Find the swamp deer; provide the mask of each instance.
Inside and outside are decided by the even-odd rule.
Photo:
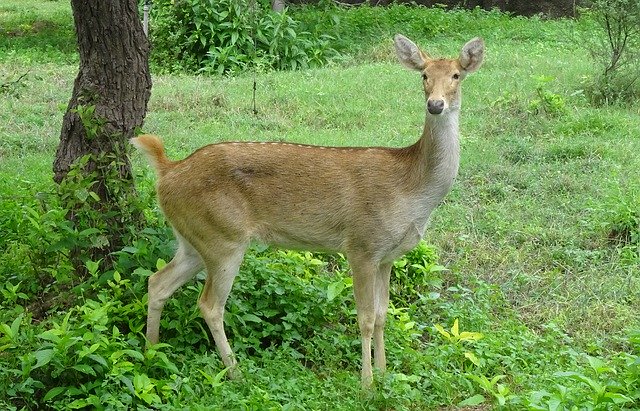
[[[477,37],[464,45],[458,59],[432,59],[406,37],[396,34],[394,41],[397,56],[402,64],[421,73],[426,99],[426,121],[421,138],[412,146],[401,148],[366,147],[343,148],[281,143],[223,142],[202,147],[180,162],[167,159],[161,139],[145,134],[130,141],[150,159],[158,174],[157,192],[159,203],[177,238],[178,248],[174,259],[148,279],[148,301],[147,337],[150,343],[158,343],[160,318],[166,300],[181,286],[205,267],[207,276],[198,304],[212,335],[224,365],[229,368],[230,378],[235,375],[236,362],[223,328],[224,307],[245,252],[252,240],[281,247],[343,253],[350,264],[362,347],[362,382],[366,387],[372,383],[371,344],[374,339],[374,366],[383,373],[386,365],[383,335],[389,300],[389,281],[393,261],[414,247],[423,236],[429,215],[449,191],[457,174],[459,162],[458,126],[461,103],[460,83],[468,73],[476,71],[482,63],[484,51],[483,41]]]

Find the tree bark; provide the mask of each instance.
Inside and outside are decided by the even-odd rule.
[[[139,18],[136,0],[71,0],[80,60],[79,70],[68,107],[63,119],[60,141],[53,166],[54,179],[59,185],[64,207],[68,208],[71,221],[77,224],[76,229],[86,229],[89,221],[97,222],[96,216],[104,216],[100,229],[101,241],[94,242],[83,258],[94,260],[105,257],[119,245],[122,231],[135,215],[121,208],[127,204],[127,198],[135,198],[135,191],[131,167],[127,154],[129,149],[127,142],[143,122],[151,89],[151,80],[148,63],[150,47]],[[96,194],[89,196],[77,194],[85,189]],[[87,212],[93,212],[92,216],[82,216]]]

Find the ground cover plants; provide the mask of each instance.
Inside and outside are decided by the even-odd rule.
[[[593,107],[585,90],[595,71],[588,51],[574,43],[586,23],[509,17],[496,12],[430,10],[408,7],[330,9],[330,14],[341,20],[330,46],[341,55],[325,67],[294,71],[260,71],[257,76],[257,115],[252,114],[252,70],[231,76],[156,73],[144,131],[163,135],[171,158],[181,158],[206,143],[224,140],[288,141],[332,145],[406,145],[418,138],[423,122],[424,106],[419,77],[399,66],[393,54],[391,36],[396,31],[409,35],[434,55],[452,55],[467,39],[480,34],[487,44],[487,61],[478,73],[466,80],[461,123],[462,164],[454,190],[434,215],[423,244],[395,264],[387,335],[388,374],[377,377],[375,390],[362,392],[359,386],[359,343],[348,267],[340,256],[255,248],[248,254],[228,304],[227,331],[242,364],[243,381],[228,381],[196,306],[202,278],[185,286],[167,305],[162,322],[162,344],[145,351],[146,277],[171,259],[174,243],[154,200],[153,174],[134,153],[140,202],[147,221],[146,229],[131,231],[125,247],[116,254],[116,268],[103,273],[94,261],[86,261],[88,279],[80,283],[71,271],[68,251],[74,242],[94,241],[99,233],[69,229],[52,180],[51,168],[62,118],[77,69],[69,4],[63,1],[9,0],[0,5],[0,85],[0,151],[0,409],[151,409],[420,410],[429,409],[630,410],[640,408],[640,156],[640,105],[636,102]],[[307,7],[288,11],[310,34],[332,23]],[[91,194],[78,186],[78,199]]]

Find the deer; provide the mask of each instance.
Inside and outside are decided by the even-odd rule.
[[[154,166],[158,177],[156,186],[158,202],[177,239],[177,250],[173,259],[148,279],[148,306],[146,336],[149,344],[159,343],[160,319],[164,304],[176,290],[205,268],[207,276],[197,305],[209,329],[222,361],[232,379],[238,377],[237,363],[224,330],[223,318],[225,305],[246,250],[252,241],[283,248],[343,253],[351,270],[362,353],[361,382],[366,388],[373,384],[372,351],[375,369],[384,374],[386,367],[384,331],[389,303],[389,285],[393,262],[416,246],[423,237],[431,213],[451,189],[459,169],[459,120],[462,80],[483,65],[484,41],[476,37],[463,46],[457,59],[432,58],[405,36],[398,34],[394,36],[395,52],[405,68],[420,72],[426,100],[424,129],[418,141],[407,147],[332,147],[276,142],[221,142],[204,146],[182,160],[174,161],[167,158],[162,140],[154,135],[142,135],[130,140]]]

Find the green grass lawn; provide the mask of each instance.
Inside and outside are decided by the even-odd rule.
[[[455,12],[448,23],[467,22],[458,32],[413,38],[422,48],[436,56],[454,55],[475,32],[485,38],[487,53],[484,67],[464,81],[461,132],[462,157],[458,181],[444,203],[435,211],[424,239],[436,249],[447,271],[439,274],[440,295],[432,309],[418,305],[406,308],[417,324],[418,334],[402,331],[402,315],[393,315],[389,333],[391,373],[374,393],[360,393],[358,386],[359,349],[356,329],[348,330],[350,350],[334,349],[322,338],[307,342],[322,363],[291,357],[287,341],[262,352],[239,352],[246,381],[230,382],[214,378],[222,368],[207,337],[198,337],[195,348],[163,348],[179,366],[169,384],[149,390],[180,409],[207,405],[215,409],[440,409],[481,393],[488,403],[499,403],[498,384],[509,387],[513,409],[535,409],[529,396],[543,392],[554,396],[556,383],[570,387],[561,409],[599,403],[585,379],[553,377],[554,373],[571,371],[604,385],[606,392],[622,392],[610,384],[614,371],[595,368],[587,358],[598,358],[620,375],[634,367],[621,365],[634,350],[627,333],[640,327],[640,141],[640,103],[595,108],[589,105],[582,89],[592,71],[587,52],[576,45],[574,22],[488,16],[464,17],[472,12]],[[256,74],[258,115],[252,113],[253,73],[229,77],[210,77],[182,74],[153,76],[153,90],[143,131],[163,136],[170,157],[180,159],[204,144],[228,140],[286,141],[337,146],[404,146],[420,137],[424,118],[424,99],[419,76],[396,63],[390,36],[373,41],[343,61],[321,69]],[[1,248],[15,251],[8,228],[19,226],[20,206],[55,192],[51,169],[61,125],[77,69],[69,2],[9,0],[0,5],[0,84],[23,78],[0,96],[0,196],[6,205],[0,206]],[[507,375],[488,389],[464,376],[474,370],[457,350],[466,345],[447,344],[432,327],[435,322],[449,328],[457,317],[464,331],[483,332],[485,342],[472,351],[488,364],[477,375]],[[194,285],[175,306],[175,322],[200,321],[195,302],[198,290]],[[6,359],[16,347],[4,333],[0,342],[0,386],[19,377]],[[19,265],[7,251],[0,269],[0,283],[29,283],[19,273]],[[132,154],[142,195],[152,196],[152,175],[143,159]],[[5,296],[0,322],[10,325],[20,310]],[[17,391],[0,398],[0,405],[30,406]],[[38,324],[26,324],[38,333],[63,319],[63,311]],[[640,408],[637,384],[634,398],[618,407]],[[153,383],[162,380],[150,365],[145,374]],[[137,380],[134,392],[142,392],[145,381]],[[142,406],[154,403],[138,398]],[[629,236],[619,235],[627,227]]]

